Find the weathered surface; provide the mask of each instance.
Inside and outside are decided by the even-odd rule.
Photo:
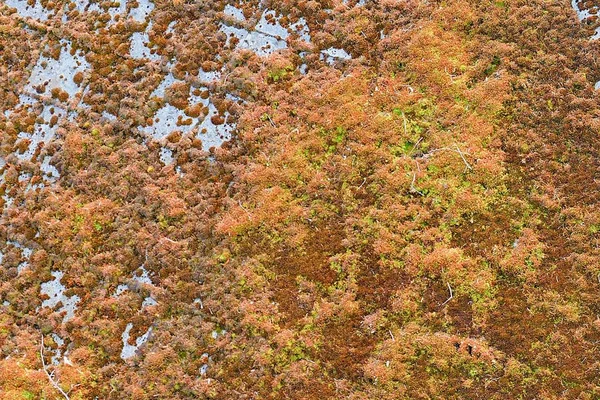
[[[168,398],[262,399],[479,399],[592,399],[599,396],[600,290],[598,277],[600,106],[594,85],[599,79],[596,8],[594,1],[325,1],[249,2],[5,0],[0,7],[0,398],[61,398],[43,371],[39,348],[55,382],[73,399]]]

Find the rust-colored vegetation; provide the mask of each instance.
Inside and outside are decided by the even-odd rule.
[[[233,17],[224,2],[158,1],[144,23],[126,15],[139,4],[127,1],[123,16],[110,16],[120,5],[105,1],[83,11],[68,1],[40,2],[56,14],[44,21],[21,15],[6,4],[0,7],[0,399],[155,399],[600,399],[600,297],[599,236],[600,100],[593,84],[600,79],[599,43],[588,40],[599,23],[594,16],[579,22],[569,1],[416,0],[243,2]],[[89,68],[68,78],[69,85],[56,88],[38,83],[30,106],[20,98],[41,54],[51,62],[67,52],[64,41],[69,41],[71,55],[81,54]],[[275,12],[265,18],[286,28],[304,21],[311,41],[297,33],[269,40],[280,49],[260,55],[218,24],[253,30],[266,8]],[[49,295],[40,293],[62,271],[63,299],[79,299],[71,318],[62,304],[48,308]],[[136,59],[131,42],[146,32],[148,52]],[[210,133],[236,125],[233,135],[219,147]],[[53,138],[32,147],[38,127],[54,131]],[[172,115],[176,115],[168,133],[152,131]],[[595,10],[596,1],[577,1],[578,8]],[[52,164],[57,176],[50,182],[43,163]],[[123,357],[128,346],[137,348],[132,356]]]

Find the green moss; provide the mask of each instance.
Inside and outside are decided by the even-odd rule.
[[[291,75],[295,68],[292,65],[288,65],[284,67],[275,68],[271,70],[267,73],[268,79],[268,81],[272,83],[276,83],[285,80]]]
[[[494,55],[492,61],[491,61],[489,66],[486,68],[484,72],[485,76],[489,76],[495,72],[498,68],[501,63],[501,62],[500,58],[496,55]],[[498,5],[498,3],[502,3],[503,5],[503,2],[497,2]]]
[[[23,398],[21,399],[32,400],[36,398],[35,394],[29,391],[25,390],[21,392],[21,396]]]

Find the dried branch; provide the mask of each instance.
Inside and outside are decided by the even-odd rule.
[[[413,147],[407,155],[410,156],[419,145],[423,139],[423,137],[419,137],[419,138]]]
[[[448,281],[447,284],[450,293],[450,297],[443,303],[440,305],[443,306],[449,302],[449,301],[453,299],[453,291]]]
[[[413,172],[413,177],[410,188],[410,192],[413,193],[417,193],[422,196],[424,196],[424,194],[415,187],[416,177],[416,172]],[[416,162],[417,168],[420,172],[420,167],[418,163],[419,162]]]
[[[244,207],[241,201],[241,200],[238,199],[238,204],[241,209],[247,214],[247,217],[249,221],[252,221],[252,216],[250,212]]]
[[[413,177],[410,188],[410,192],[412,193],[416,193],[422,196],[424,196],[424,194],[417,189],[416,189],[415,185],[416,177],[416,173],[413,173]]]
[[[462,152],[456,144],[455,146],[456,150],[462,159],[465,164],[465,173],[467,170],[471,170],[473,169],[469,163],[467,161]]]
[[[45,350],[44,342],[44,337],[42,333],[41,335],[40,356],[43,368],[44,371],[49,380],[53,387],[57,390],[63,395],[66,400],[70,400],[70,398],[67,393],[64,392],[64,391],[53,378],[53,374],[51,374],[48,370],[47,366],[44,359],[44,348]]]
[[[420,158],[426,159],[430,156],[438,152],[443,151],[449,151],[457,153],[461,158],[465,165],[465,168],[464,173],[468,170],[473,170],[472,166],[471,166],[467,160],[466,161],[465,155],[471,155],[468,153],[466,153],[460,150],[460,148],[455,143],[454,148],[446,147],[444,147],[436,149],[434,149],[425,154],[423,154]]]
[[[411,94],[415,92],[414,88],[412,86],[408,85],[404,84],[406,85],[401,85],[398,87],[406,87]],[[395,92],[398,93],[397,89]]]

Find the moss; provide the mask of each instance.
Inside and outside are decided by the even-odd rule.
[[[267,72],[267,79],[269,83],[278,83],[287,80],[292,74],[295,69],[293,65],[288,65],[281,67],[276,67]]]

